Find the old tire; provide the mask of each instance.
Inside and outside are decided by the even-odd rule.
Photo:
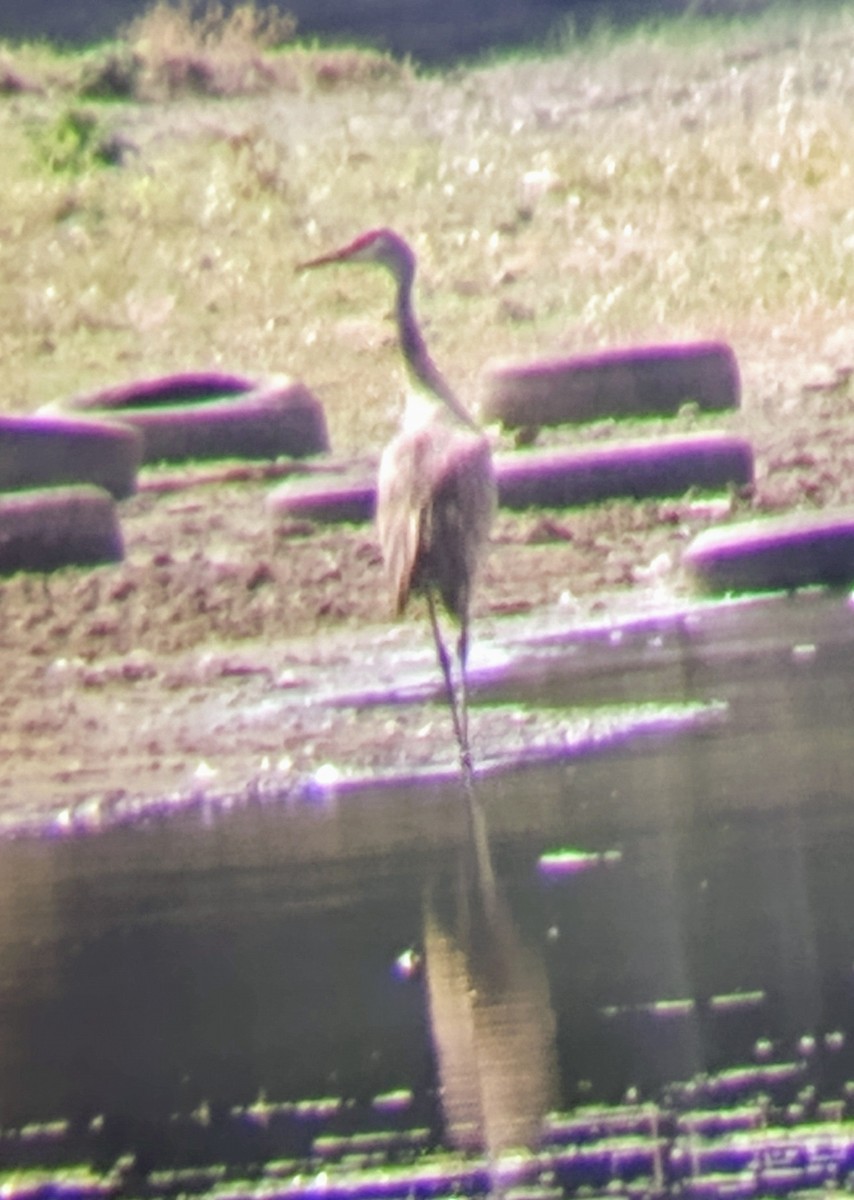
[[[707,530],[696,537],[683,555],[683,565],[706,591],[721,592],[788,590],[811,585],[845,586],[854,581],[854,509],[833,513],[788,515],[783,517],[760,519],[742,524]]]
[[[523,452],[498,460],[497,471],[500,504],[511,509],[523,509],[536,506],[557,508],[581,506],[613,498],[644,498],[682,495],[691,488],[707,491],[751,484],[753,479],[754,463],[751,445],[746,440],[725,434],[708,434],[583,448],[572,450]]]
[[[114,499],[105,489],[82,485],[19,492],[0,496],[0,572],[7,574],[17,571],[47,572],[68,565],[90,565],[118,561],[123,557],[123,542]]]
[[[357,478],[333,483],[327,478],[315,479],[307,483],[303,480],[297,483],[289,481],[272,490],[267,497],[268,512],[274,521],[310,521],[321,524],[336,523],[366,523],[374,518],[376,498],[376,484],[374,479]]]
[[[274,459],[280,456],[301,457],[329,451],[329,440],[324,411],[319,401],[304,385],[283,376],[256,383],[234,376],[215,373],[190,373],[131,383],[63,401],[61,407],[105,415],[138,429],[143,439],[142,462],[205,460],[227,458]]]
[[[486,423],[499,422],[506,427],[540,426],[587,422],[604,418],[672,415],[690,401],[703,410],[715,411],[736,408],[740,402],[740,376],[734,351],[725,343],[701,342],[682,345],[646,346],[557,360],[518,364],[497,364],[487,369],[483,383],[482,415]]]
[[[146,379],[130,381],[70,397],[60,403],[64,407],[82,411],[135,409],[145,407],[163,407],[227,397],[253,390],[257,385],[256,381],[230,373],[213,371],[175,373]]]
[[[142,439],[138,433],[122,424],[52,415],[37,415],[32,417],[0,416],[0,492],[45,486],[87,483],[104,488],[116,498],[122,498],[134,493],[142,452]]]
[[[643,498],[681,495],[692,488],[707,491],[751,484],[754,466],[752,447],[746,440],[720,433],[566,450],[516,452],[497,459],[496,470],[500,505],[511,509],[576,507],[616,498]],[[266,500],[273,519],[356,523],[371,520],[375,511],[376,481],[361,474],[342,480],[328,476],[291,480],[272,491]]]

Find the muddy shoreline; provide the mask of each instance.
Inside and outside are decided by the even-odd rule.
[[[316,526],[272,519],[265,499],[291,466],[231,463],[143,469],[137,494],[119,505],[126,559],[111,566],[7,577],[0,587],[0,705],[0,819],[46,818],[139,798],[246,793],[256,779],[283,792],[328,763],[343,773],[452,762],[442,706],[420,703],[387,709],[374,721],[359,713],[318,716],[316,703],[299,692],[320,670],[331,683],[356,668],[375,686],[398,687],[400,662],[391,654],[388,678],[376,673],[388,646],[414,653],[419,687],[436,688],[435,667],[424,614],[416,607],[400,624],[390,620],[379,552],[372,525]],[[680,565],[683,551],[696,534],[712,525],[783,512],[812,511],[854,504],[854,479],[845,468],[851,433],[845,398],[813,384],[799,387],[793,371],[784,421],[760,402],[723,420],[666,422],[666,432],[725,428],[749,438],[756,454],[756,485],[746,492],[638,502],[616,501],[580,509],[499,513],[474,603],[475,671],[479,643],[498,636],[507,618],[553,619],[575,629],[642,612],[651,605],[690,603],[696,596]],[[599,439],[614,437],[613,424],[599,430]]]
[[[127,558],[118,565],[9,577],[0,592],[4,719],[0,728],[0,811],[6,828],[97,825],[114,811],[192,803],[196,799],[298,792],[320,769],[342,776],[392,770],[453,769],[453,753],[426,621],[417,607],[400,623],[388,618],[383,576],[372,526],[283,528],[272,521],[264,502],[272,483],[263,468],[208,467],[143,473],[139,494],[120,506]],[[676,550],[686,534],[671,523],[655,539],[639,527],[655,519],[660,506],[616,505],[611,518],[624,526],[623,537],[602,556],[601,513],[500,515],[476,602],[477,641],[496,640],[511,617],[536,612],[569,626],[602,620],[611,602],[598,594],[607,580],[613,586],[632,578],[641,538]],[[368,682],[370,703],[323,707],[323,696],[363,693]],[[649,595],[664,596],[655,577],[643,585]],[[411,701],[390,706],[375,703],[386,694]],[[483,655],[475,648],[475,672]]]

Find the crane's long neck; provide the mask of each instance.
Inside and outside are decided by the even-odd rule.
[[[432,359],[422,336],[414,310],[412,297],[413,273],[407,272],[398,278],[396,302],[396,314],[401,350],[413,381],[430,394],[442,402],[458,420],[471,427],[476,427],[475,422],[457,397]]]

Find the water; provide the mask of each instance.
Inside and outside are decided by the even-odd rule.
[[[0,842],[0,1170],[38,1169],[57,1188],[71,1166],[86,1167],[86,1188],[128,1195],[210,1191],[226,1182],[240,1196],[273,1179],[282,1194],[378,1194],[377,1171],[397,1171],[385,1194],[485,1191],[509,1147],[544,1143],[545,1151],[512,1160],[530,1194],[572,1194],[581,1185],[623,1194],[704,1194],[759,1194],[845,1183],[854,1164],[854,871],[854,820],[849,753],[854,671],[854,615],[844,598],[814,596],[651,621],[583,637],[543,636],[517,666],[482,678],[475,720],[487,721],[488,705],[530,703],[553,720],[569,703],[595,709],[623,698],[715,703],[723,719],[623,736],[609,746],[485,775],[479,789],[489,847],[477,843],[461,793],[448,783],[390,784],[125,825],[84,837],[29,837]],[[5,1176],[11,1196],[22,1176]]]

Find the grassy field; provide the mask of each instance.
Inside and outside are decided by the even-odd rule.
[[[794,9],[716,21],[688,18],[626,33],[567,39],[547,57],[509,59],[447,74],[426,75],[385,57],[289,44],[290,29],[248,6],[232,18],[194,22],[161,4],[134,25],[123,42],[67,56],[42,46],[0,46],[0,149],[5,171],[0,203],[0,354],[4,363],[1,409],[22,412],[69,393],[134,376],[215,364],[247,372],[284,371],[301,377],[326,400],[336,451],[364,452],[386,437],[400,405],[387,282],[368,271],[297,277],[294,263],[374,225],[391,224],[410,238],[421,256],[420,308],[435,355],[466,396],[475,398],[479,369],[491,357],[549,355],[641,340],[719,336],[732,341],[744,370],[746,407],[771,413],[795,378],[819,383],[854,363],[850,278],[854,251],[854,130],[852,126],[854,15],[843,8],[818,15]]]

